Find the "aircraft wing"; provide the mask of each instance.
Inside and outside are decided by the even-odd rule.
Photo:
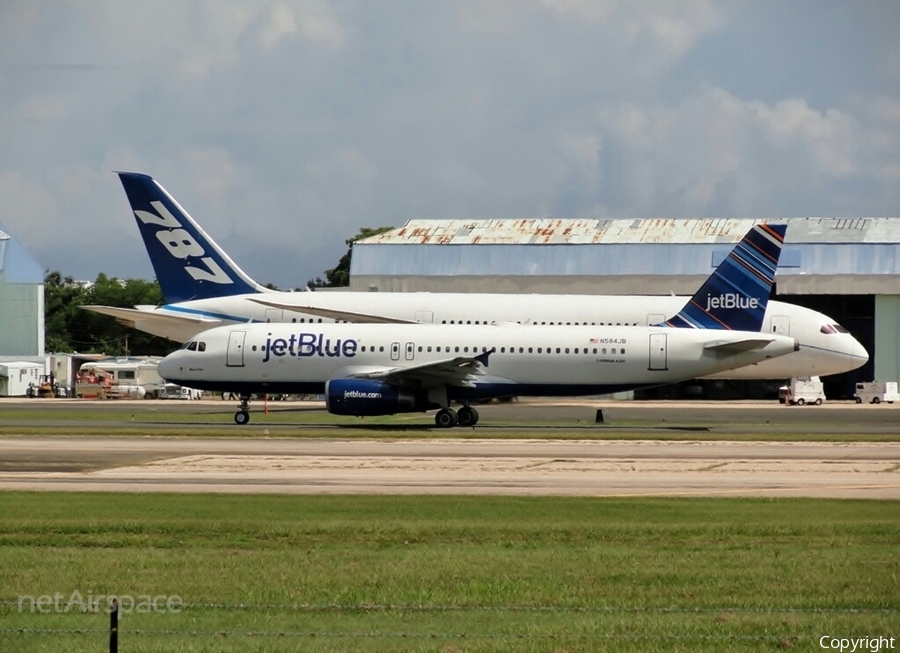
[[[496,350],[492,349],[473,357],[463,356],[406,367],[396,367],[354,374],[353,377],[385,381],[389,383],[405,384],[409,382],[415,382],[425,386],[429,386],[442,384],[471,387],[474,383],[475,377],[485,375],[484,369],[488,364],[488,357]]]
[[[80,308],[114,317],[120,323],[130,327],[135,327],[136,322],[150,319],[157,321],[179,326],[186,325],[201,325],[205,323],[218,324],[219,320],[212,320],[200,317],[174,315],[143,310],[99,305],[85,305]]]
[[[331,309],[313,306],[278,302],[255,298],[249,300],[261,305],[284,310],[314,315],[325,318],[354,323],[413,324],[418,323],[414,321],[377,315]]]
[[[97,305],[81,306],[81,308],[114,317],[121,324],[158,336],[178,342],[185,342],[199,333],[215,326],[221,325],[223,321],[212,317],[193,315],[181,315],[166,311],[157,310],[151,306],[132,309]]]
[[[762,348],[772,342],[773,338],[759,337],[749,338],[737,341],[717,342],[712,342],[705,345],[703,349],[726,355],[734,355]]]

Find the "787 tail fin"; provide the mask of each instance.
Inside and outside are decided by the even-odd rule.
[[[267,291],[247,276],[152,177],[140,173],[118,172],[167,304],[196,299],[204,299]]]
[[[758,224],[750,230],[679,313],[661,325],[682,328],[696,328],[761,331],[786,231],[787,225]]]

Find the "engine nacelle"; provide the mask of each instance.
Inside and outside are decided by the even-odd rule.
[[[339,415],[368,416],[388,415],[406,412],[418,412],[426,410],[426,402],[420,399],[415,391],[379,381],[362,379],[342,378],[329,380],[325,387],[326,408],[330,413]]]

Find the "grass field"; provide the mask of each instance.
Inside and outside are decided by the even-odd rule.
[[[877,501],[695,499],[588,499],[476,497],[339,497],[73,494],[0,492],[0,651],[106,650],[106,613],[41,613],[19,610],[19,597],[61,594],[63,605],[72,595],[177,596],[186,604],[179,613],[124,614],[121,622],[120,651],[594,651],[726,651],[819,650],[819,637],[900,636],[900,504]]]
[[[502,412],[482,407],[483,419],[477,428],[448,430],[434,428],[433,413],[361,418],[330,415],[320,405],[270,403],[270,412],[264,413],[260,402],[253,403],[251,424],[237,427],[233,421],[236,402],[176,402],[156,401],[120,402],[32,402],[0,403],[0,435],[82,435],[86,436],[145,435],[166,436],[291,437],[314,438],[332,437],[423,438],[537,438],[544,439],[691,440],[900,442],[900,420],[871,419],[877,413],[864,410],[849,413],[855,421],[850,425],[832,420],[837,413],[811,408],[758,407],[756,419],[747,421],[746,413],[729,421],[710,421],[710,412],[702,409],[678,421],[661,419],[652,410],[638,418],[621,418],[625,415],[641,414],[640,403],[628,402],[631,407],[610,409],[615,418],[612,424],[598,425],[593,422],[594,409],[588,404],[568,412],[526,406],[519,415],[518,405]]]

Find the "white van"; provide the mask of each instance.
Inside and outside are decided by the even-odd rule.
[[[877,404],[884,402],[892,404],[896,401],[900,401],[900,394],[897,382],[882,382],[874,381],[870,382],[857,383],[854,396],[857,403],[870,403]]]
[[[165,383],[158,392],[158,399],[198,400],[202,398],[203,391],[190,388],[171,383]]]
[[[792,405],[805,405],[810,404],[818,406],[825,402],[824,385],[818,376],[811,377],[795,377],[790,380],[788,385],[782,386],[779,390],[779,402]]]

